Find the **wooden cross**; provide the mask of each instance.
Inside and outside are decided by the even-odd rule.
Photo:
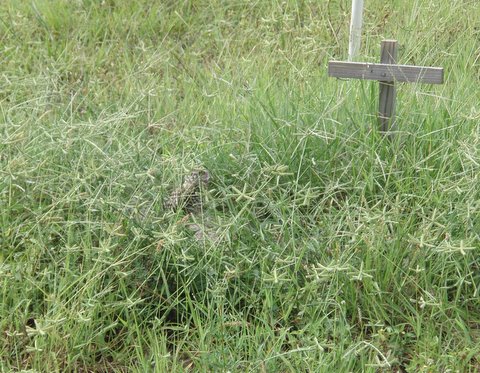
[[[380,131],[385,133],[390,129],[394,128],[395,120],[395,105],[396,93],[395,82],[407,82],[437,84],[443,84],[443,68],[405,65],[400,65],[396,64],[397,54],[397,40],[384,40],[381,44],[381,58],[379,64],[371,63],[348,62],[330,61],[328,67],[328,75],[332,77],[364,79],[367,80],[376,80],[380,82],[379,105],[379,110],[378,114]]]

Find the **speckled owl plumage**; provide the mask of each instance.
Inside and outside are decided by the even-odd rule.
[[[201,189],[207,185],[210,178],[209,172],[205,170],[194,170],[185,178],[181,186],[175,189],[164,202],[164,208],[170,210],[177,210],[182,209],[187,212],[195,212],[201,209],[201,198],[200,193]]]

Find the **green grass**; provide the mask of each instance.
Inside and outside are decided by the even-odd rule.
[[[5,0],[0,3],[0,283],[0,371],[62,372],[189,371],[331,372],[336,371],[477,372],[480,368],[480,15],[477,1],[366,1],[362,60],[378,61],[380,40],[393,37],[400,42],[399,63],[445,67],[446,82],[440,86],[405,84],[399,86],[397,100],[398,133],[392,142],[381,137],[376,130],[377,83],[328,79],[325,67],[329,59],[346,59],[350,1],[181,1]],[[162,201],[191,169],[208,168],[212,181],[203,195],[206,216],[215,222],[221,241],[196,240],[185,225],[186,215],[163,210]],[[148,211],[141,219],[137,210]]]

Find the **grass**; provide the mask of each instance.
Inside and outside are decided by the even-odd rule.
[[[325,76],[328,59],[346,59],[350,2],[310,1],[259,2],[247,1],[130,1],[4,0],[0,5],[0,132],[0,282],[0,367],[2,371],[60,372],[185,371],[334,371],[477,372],[480,368],[480,97],[480,18],[477,1],[370,1],[366,3],[362,60],[378,61],[380,40],[398,38],[400,63],[445,67],[444,86],[402,84],[397,91],[398,134],[390,143],[376,132],[377,83],[336,80]],[[205,214],[215,226],[221,240],[196,240],[186,225],[186,214],[164,211],[161,201],[193,168],[208,168],[212,180],[203,194]]]

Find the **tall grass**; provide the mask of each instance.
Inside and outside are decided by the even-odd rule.
[[[402,84],[397,94],[398,133],[390,142],[376,132],[377,83],[327,79],[326,61],[346,58],[350,2],[310,1],[263,2],[241,1],[21,1],[5,0],[0,5],[0,134],[0,283],[0,366],[3,371],[321,371],[478,371],[480,367],[480,160],[479,99],[480,19],[476,1],[370,1],[366,5],[362,60],[377,61],[382,38],[396,38],[400,42],[399,63],[445,67],[446,81],[442,86]],[[163,209],[163,199],[192,169],[203,167],[211,172],[211,183],[203,192],[204,212],[196,217]],[[196,239],[187,225],[192,218],[214,227],[216,239]]]

